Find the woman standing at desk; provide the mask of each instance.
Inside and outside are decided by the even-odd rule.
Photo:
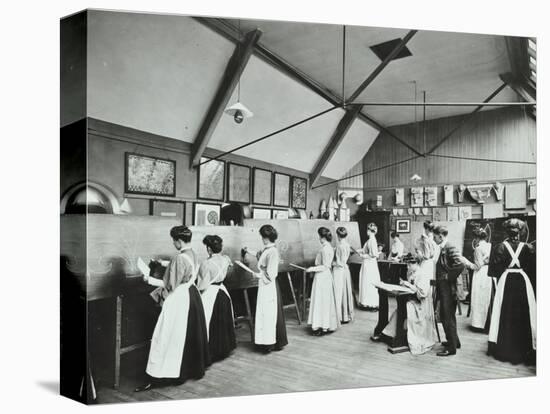
[[[195,285],[197,264],[195,255],[191,248],[192,231],[185,226],[176,226],[171,229],[170,233],[174,246],[180,252],[172,258],[167,267],[162,280],[144,275],[144,280],[151,285],[159,287],[157,296],[162,303],[162,309],[153,333],[146,372],[148,378],[146,384],[135,389],[136,392],[144,391],[163,385],[180,384],[191,378],[198,379],[203,377],[206,369],[211,364],[209,352],[206,326],[203,306],[199,292]]]
[[[474,243],[478,243],[474,251],[474,272],[472,277],[471,300],[471,323],[472,327],[477,329],[482,330],[487,326],[488,314],[493,291],[494,279],[487,275],[491,249],[491,243],[487,242],[488,233],[481,229],[474,231]]]
[[[415,243],[415,254],[421,268],[420,271],[424,274],[429,275],[431,279],[435,278],[435,258],[438,248],[433,238],[434,225],[429,219],[423,223],[423,232],[420,237]]]
[[[350,255],[350,247],[346,239],[348,234],[345,227],[338,227],[336,231],[338,240],[336,246],[333,267],[334,289],[339,320],[343,323],[348,323],[353,319],[354,313],[354,305],[350,271],[347,263]]]
[[[270,225],[263,225],[259,231],[265,248],[260,252],[255,252],[247,248],[243,248],[244,253],[255,255],[258,259],[258,269],[261,271],[255,274],[259,281],[255,319],[255,337],[254,342],[263,352],[268,353],[273,350],[278,351],[288,344],[286,328],[282,304],[282,300],[277,280],[279,260],[279,253],[275,245],[278,235],[276,229]]]
[[[223,247],[223,241],[218,235],[208,235],[203,239],[203,243],[206,247],[209,257],[200,265],[197,286],[200,291],[205,313],[208,336],[210,354],[212,362],[218,361],[227,357],[236,346],[236,340],[234,328],[233,309],[231,299],[229,294],[223,283],[231,262],[229,258],[220,254]]]
[[[318,232],[321,248],[318,252],[315,261],[315,265],[306,269],[306,272],[314,272],[315,274],[312,287],[308,323],[311,327],[314,335],[319,336],[336,330],[339,325],[339,321],[336,303],[334,284],[333,277],[331,270],[334,257],[334,251],[331,245],[332,235],[329,229],[323,227],[319,227]]]
[[[367,227],[367,233],[368,239],[361,250],[357,252],[363,260],[360,272],[359,283],[359,304],[369,310],[378,310],[379,299],[377,290],[373,283],[380,282],[380,275],[377,261],[378,251],[377,241],[375,236],[377,232],[377,227],[375,223],[369,223]]]

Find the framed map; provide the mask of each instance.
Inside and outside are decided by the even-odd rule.
[[[243,203],[250,204],[250,184],[251,176],[250,167],[234,163],[228,163],[228,201],[231,202]]]
[[[252,203],[262,205],[271,205],[272,201],[272,175],[271,171],[266,170],[258,168],[253,168],[253,190]]]
[[[296,177],[292,177],[292,208],[306,209],[307,203],[307,179]]]
[[[286,174],[280,173],[273,173],[273,205],[281,207],[290,207],[290,176]]]
[[[198,185],[197,183],[198,192],[197,197],[201,199],[223,201],[224,197],[225,183],[225,161],[217,160],[213,160],[200,166],[198,170]],[[208,158],[201,157],[201,163],[208,160]]]
[[[175,182],[176,178],[175,171],[176,165],[175,161],[126,152],[125,155],[125,193],[152,195],[175,196]]]
[[[193,203],[193,225],[198,226],[214,226],[219,225],[220,217],[220,213],[221,207],[219,204],[203,203]]]

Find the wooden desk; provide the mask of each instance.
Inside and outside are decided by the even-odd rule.
[[[380,297],[385,296],[386,298],[386,311],[384,315],[386,322],[384,326],[379,331],[378,335],[381,335],[383,330],[388,323],[387,296],[396,297],[397,305],[396,315],[397,319],[396,324],[396,333],[394,337],[386,337],[385,341],[388,345],[388,351],[392,353],[398,353],[405,352],[409,350],[407,338],[407,331],[405,328],[405,321],[407,317],[407,303],[410,299],[412,294],[407,292],[389,292],[382,289],[378,289]],[[379,309],[379,325],[382,318],[382,314]]]

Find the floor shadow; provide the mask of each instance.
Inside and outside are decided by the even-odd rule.
[[[57,395],[59,395],[59,382],[57,381],[38,381],[37,384],[38,385],[47,391],[48,391]]]

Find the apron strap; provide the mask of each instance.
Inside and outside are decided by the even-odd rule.
[[[516,251],[513,251],[510,245],[507,241],[504,241],[504,245],[508,251],[512,259],[508,267],[508,268],[512,268],[516,266],[521,269],[521,265],[519,260],[519,256],[521,252],[524,245],[524,243],[520,242]]]

